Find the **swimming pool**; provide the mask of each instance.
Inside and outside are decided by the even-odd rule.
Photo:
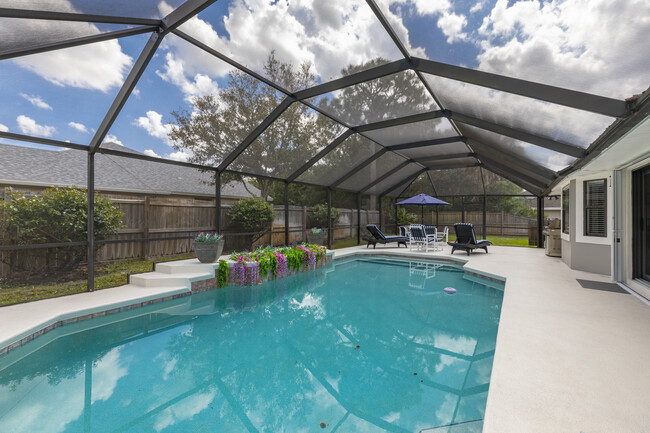
[[[374,259],[353,259],[253,287],[230,287],[61,327],[0,357],[0,427],[9,432],[301,432],[397,432],[442,431],[434,427],[463,423],[467,431],[480,431],[485,408],[503,294],[504,285],[472,276],[459,267],[443,263]],[[456,294],[445,294],[444,287],[457,288]]]

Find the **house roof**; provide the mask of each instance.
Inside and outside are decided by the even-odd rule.
[[[95,189],[105,191],[147,193],[161,195],[175,194],[186,195],[215,196],[215,189],[212,180],[212,174],[191,168],[103,154],[95,154]],[[0,183],[11,185],[48,186],[75,186],[85,188],[87,183],[87,152],[75,150],[46,150],[0,143]],[[246,188],[259,198],[260,190],[248,183],[245,188],[241,182],[233,181],[222,186],[222,198],[244,198],[252,196]],[[112,143],[105,143],[102,147],[137,154],[137,151]]]

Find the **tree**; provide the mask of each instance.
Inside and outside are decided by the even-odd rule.
[[[229,73],[227,85],[221,88],[219,94],[194,98],[192,113],[186,110],[171,112],[175,122],[169,136],[176,149],[191,151],[190,162],[218,166],[284,99],[284,95],[242,71],[234,70]],[[323,116],[318,116],[303,103],[294,103],[277,119],[228,167],[232,170],[283,178],[291,174],[296,168],[333,139],[340,129],[332,126],[333,122]],[[315,78],[308,63],[303,63],[297,68],[277,60],[272,51],[264,64],[265,76],[287,89],[304,89],[314,84]],[[266,198],[271,191],[274,181],[262,178],[257,178],[262,197]],[[227,181],[233,179],[243,180],[241,176],[228,175],[223,180]]]
[[[246,233],[252,233],[250,243],[251,246],[264,235],[261,232],[267,231],[275,218],[275,213],[271,205],[267,202],[258,198],[247,198],[234,204],[228,212],[228,216],[231,222],[230,224],[236,231]]]
[[[55,187],[47,189],[39,195],[29,197],[19,194],[11,194],[9,201],[0,201],[0,232],[4,245],[27,245],[87,241],[87,193],[84,189]],[[50,271],[70,271],[86,258],[86,246],[77,246],[29,250],[11,251],[3,261],[9,265],[12,271],[28,271],[38,275]],[[109,200],[96,195],[94,211],[94,232],[96,241],[106,239],[115,234],[123,225],[121,220],[124,214]]]

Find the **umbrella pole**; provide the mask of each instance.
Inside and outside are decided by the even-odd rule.
[[[424,225],[423,216],[423,212],[424,206],[421,206],[421,224]]]

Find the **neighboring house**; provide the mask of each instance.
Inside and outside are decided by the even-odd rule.
[[[111,197],[154,196],[158,198],[171,197],[203,201],[215,198],[215,190],[211,173],[203,172],[197,169],[96,153],[95,160],[95,190]],[[27,194],[39,192],[51,186],[73,186],[85,188],[87,181],[87,152],[72,150],[46,150],[0,143],[0,199],[5,197],[9,189]],[[260,197],[260,190],[247,182],[246,188],[241,182],[231,182],[222,186],[221,191],[222,205],[227,205],[251,196]],[[102,147],[132,153],[139,153],[129,148],[106,142]]]
[[[560,196],[556,195],[550,195],[544,198],[543,207],[544,205],[544,217],[550,220],[557,219],[561,219],[561,200]],[[537,197],[528,197],[528,201],[527,203],[532,209],[536,209],[537,203]]]
[[[647,117],[580,170],[567,177],[551,193],[561,196],[562,220],[562,260],[573,269],[610,275],[613,280],[624,284],[646,298],[650,300],[650,117]]]

